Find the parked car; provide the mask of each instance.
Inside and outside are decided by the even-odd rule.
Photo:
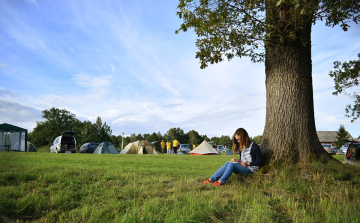
[[[333,154],[334,154],[333,149],[331,144],[322,144],[323,147],[328,153]]]
[[[192,149],[192,148],[190,144],[180,144],[178,151],[180,154],[180,152],[184,154],[189,153]]]
[[[339,150],[338,154],[342,155],[346,155],[345,154],[348,148],[348,143],[345,143]]]
[[[339,148],[334,146],[332,148],[333,150],[333,154],[336,155],[338,153],[339,149]]]
[[[61,136],[59,136],[51,143],[50,150],[51,153],[76,153],[76,145],[75,132],[67,131],[68,132],[63,132]]]
[[[79,152],[82,153],[93,153],[95,150],[100,144],[101,143],[89,142],[84,144],[80,147]]]
[[[225,147],[222,145],[217,145],[216,149],[218,153],[222,151],[223,150],[225,150]]]
[[[348,148],[345,154],[344,159],[344,163],[359,164],[360,164],[360,140],[354,139],[350,139],[347,144],[348,144]]]

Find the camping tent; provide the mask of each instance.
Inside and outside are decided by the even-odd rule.
[[[31,142],[27,141],[27,147],[26,152],[37,152],[36,148]],[[11,146],[17,148],[19,146],[19,142],[18,142],[13,146]]]
[[[233,155],[233,151],[231,150],[226,149],[219,152],[221,155]]]
[[[140,140],[138,141],[137,141],[130,143],[127,145],[125,147],[120,153],[121,154],[143,154],[143,148],[145,147],[147,154],[157,154],[157,153],[153,144],[144,140]]]
[[[204,140],[201,144],[191,151],[190,150],[190,155],[215,155],[219,153],[209,144],[209,143]]]
[[[119,154],[118,150],[117,150],[113,144],[107,141],[103,142],[97,147],[93,153],[94,154]]]
[[[22,152],[28,151],[27,144],[27,134],[27,130],[10,124],[4,123],[0,125],[0,151],[24,151]]]
[[[37,152],[36,148],[33,144],[28,141],[27,142],[27,152]]]

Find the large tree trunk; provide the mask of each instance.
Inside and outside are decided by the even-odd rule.
[[[311,28],[312,24],[310,19],[301,30],[296,33],[297,37],[302,36],[308,38],[308,44],[303,44],[298,38],[282,40],[279,36],[270,38],[266,43],[266,58],[265,62],[266,72],[266,121],[261,146],[265,164],[272,165],[280,165],[292,163],[305,163],[314,160],[324,159],[329,159],[330,157],[320,144],[316,131],[314,113],[312,79],[311,42]],[[276,18],[283,16],[279,11]],[[268,12],[266,16],[272,16]]]

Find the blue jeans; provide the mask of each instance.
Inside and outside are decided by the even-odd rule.
[[[210,180],[213,182],[217,180],[219,180],[223,183],[227,183],[226,182],[230,177],[232,173],[241,174],[239,173],[251,174],[252,172],[248,167],[244,167],[242,166],[238,163],[226,162],[215,174],[210,177]]]

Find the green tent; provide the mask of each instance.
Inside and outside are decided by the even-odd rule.
[[[10,124],[4,123],[0,125],[0,151],[21,151],[23,152],[28,151],[27,144],[27,135],[28,133],[26,129],[15,126]]]
[[[93,153],[94,154],[119,154],[118,150],[117,150],[113,144],[107,141],[103,142],[97,147]]]
[[[37,152],[36,148],[33,144],[28,141],[27,142],[27,152]]]

